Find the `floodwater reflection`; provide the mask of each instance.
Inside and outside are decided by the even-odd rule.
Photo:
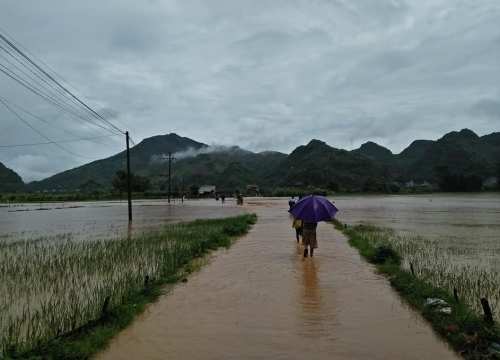
[[[322,323],[323,318],[321,302],[321,291],[319,286],[318,273],[318,263],[313,259],[304,259],[300,262],[301,266],[302,278],[301,296],[299,300],[302,312],[301,317],[303,321],[303,336],[313,338],[322,332],[323,328]]]

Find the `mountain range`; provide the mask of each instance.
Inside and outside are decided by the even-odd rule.
[[[444,187],[443,179],[466,181],[470,176],[481,182],[498,175],[500,167],[500,132],[479,136],[468,129],[450,132],[437,140],[416,140],[399,154],[394,154],[388,149],[373,142],[364,143],[357,149],[349,151],[333,147],[320,140],[312,140],[307,144],[298,147],[289,154],[270,151],[256,153],[236,147],[210,146],[173,133],[146,138],[130,150],[133,173],[150,178],[153,190],[164,190],[168,171],[167,154],[172,153],[175,158],[172,168],[174,189],[211,184],[228,191],[245,188],[250,184],[258,185],[262,189],[313,187],[336,191],[384,191],[389,185],[408,183],[428,183]],[[109,189],[114,175],[117,171],[125,168],[126,152],[121,152],[113,156],[62,172],[43,180],[26,184],[24,188],[33,191],[44,190],[73,191],[79,189]],[[0,164],[0,191],[12,191],[22,189],[23,185],[20,177],[11,170]]]

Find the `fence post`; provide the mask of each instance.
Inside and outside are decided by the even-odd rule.
[[[413,276],[415,275],[413,264],[413,263],[410,262],[410,269]]]
[[[102,316],[106,316],[108,311],[109,304],[110,298],[111,297],[107,296],[104,301],[102,309]]]
[[[480,299],[484,314],[484,319],[487,323],[492,324],[493,322],[493,318],[490,306],[487,299],[486,298],[482,298]]]

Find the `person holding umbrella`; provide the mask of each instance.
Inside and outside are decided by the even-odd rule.
[[[316,233],[317,223],[321,221],[331,221],[335,216],[338,210],[333,203],[323,196],[310,195],[301,199],[289,212],[293,215],[295,219],[299,219],[303,221],[303,227],[302,240],[304,247],[304,258],[308,256],[309,252],[312,258],[314,253],[314,249],[318,247],[318,245]]]

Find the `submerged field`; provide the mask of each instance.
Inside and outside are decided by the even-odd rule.
[[[418,278],[438,288],[446,289],[452,295],[456,289],[459,300],[466,304],[480,316],[483,312],[480,299],[485,298],[489,301],[492,307],[494,317],[500,321],[500,272],[491,270],[496,267],[490,263],[492,256],[500,256],[500,250],[483,247],[472,251],[468,248],[443,244],[437,239],[430,239],[419,236],[401,235],[390,229],[367,226],[356,227],[356,235],[369,244],[373,248],[388,246],[395,250],[401,257],[401,266],[404,271],[411,272]]]
[[[500,322],[500,194],[436,194],[412,196],[389,196],[339,197],[336,202],[341,211],[339,217],[341,221],[352,225],[361,224],[375,225],[380,228],[363,233],[369,240],[375,242],[388,241],[402,256],[402,266],[407,270],[413,264],[415,274],[420,278],[428,281],[436,286],[452,291],[456,288],[460,298],[465,301],[478,313],[482,312],[480,297],[486,297],[492,305],[495,317]]]
[[[183,224],[167,225],[158,230],[127,238],[78,241],[66,235],[14,241],[0,239],[0,334],[0,353],[13,355],[25,353],[42,346],[52,339],[73,333],[91,322],[99,320],[109,312],[129,301],[149,287],[161,284],[174,279],[180,267],[209,250],[222,246],[229,246],[232,238],[246,232],[255,219],[255,215],[244,215],[227,219],[201,220]]]

